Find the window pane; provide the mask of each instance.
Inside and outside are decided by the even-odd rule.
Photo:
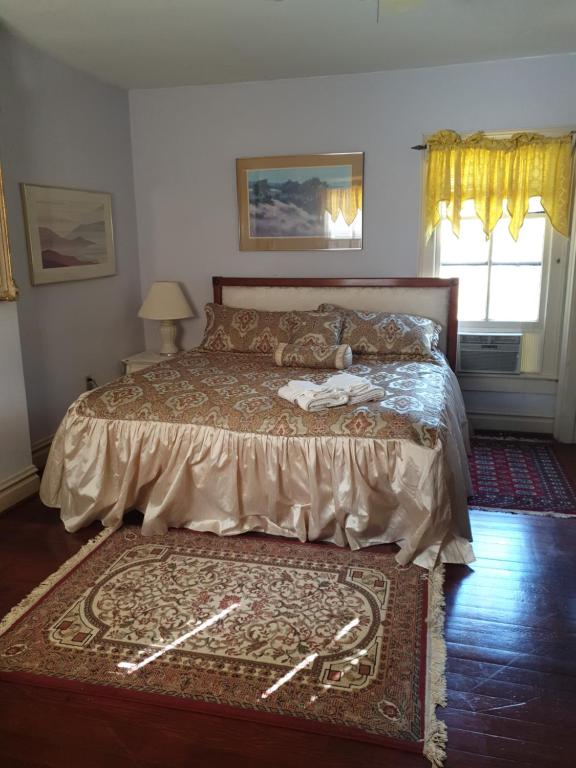
[[[529,198],[529,203],[528,212],[531,213],[543,212],[541,201],[541,197],[539,196]]]
[[[464,201],[461,208],[461,217],[471,217],[476,218],[476,211],[475,207],[474,200],[470,199]]]
[[[480,219],[461,220],[460,236],[458,239],[452,232],[451,223],[447,220],[442,220],[439,226],[440,238],[440,264],[471,263],[486,263],[488,259],[489,244],[484,235]]]
[[[453,266],[448,265],[440,267],[440,277],[458,277],[460,281],[459,286],[459,295],[458,318],[463,321],[481,321],[486,319],[486,302],[488,275],[488,267],[483,265],[473,266]]]
[[[476,217],[476,210],[474,200],[470,199],[464,201],[461,208],[461,217]],[[529,198],[528,213],[534,213],[543,212],[540,196],[537,196]],[[503,215],[507,217],[507,201],[504,199],[502,206]],[[444,217],[446,214],[446,204],[442,204],[444,206],[440,209]]]
[[[524,219],[524,223],[520,230],[518,241],[514,241],[508,230],[509,219],[501,220],[494,229],[493,237],[492,261],[496,263],[506,263],[511,264],[523,262],[541,263],[543,258],[544,241],[546,222],[544,216],[537,216]]]
[[[511,265],[499,266],[493,265],[491,272],[489,307],[489,320],[496,321],[512,321],[523,322],[538,321],[539,317],[540,293],[542,270],[541,266],[515,266]]]

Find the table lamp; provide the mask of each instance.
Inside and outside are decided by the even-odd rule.
[[[146,319],[160,320],[160,333],[162,342],[159,354],[170,356],[176,354],[179,350],[175,343],[177,331],[176,320],[195,316],[178,282],[164,281],[158,281],[153,283],[138,313],[139,317]]]

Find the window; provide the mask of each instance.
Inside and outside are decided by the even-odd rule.
[[[480,220],[475,216],[473,201],[467,201],[462,210],[460,237],[455,237],[450,223],[445,217],[441,222],[436,236],[437,264],[436,274],[441,277],[458,277],[460,281],[459,308],[459,320],[464,321],[489,324],[494,322],[517,323],[541,323],[543,310],[542,302],[547,222],[545,214],[540,205],[539,198],[531,198],[529,211],[516,242],[508,231],[509,217],[504,215],[495,228],[491,237],[486,240]]]
[[[523,332],[522,372],[532,375],[557,377],[559,339],[564,287],[566,240],[554,232],[540,204],[540,198],[531,198],[528,212],[516,242],[508,231],[509,218],[506,212],[488,240],[484,234],[481,221],[477,218],[472,200],[463,205],[459,238],[453,234],[451,222],[444,216],[427,244],[421,273],[444,277],[459,277],[459,328],[461,332]]]

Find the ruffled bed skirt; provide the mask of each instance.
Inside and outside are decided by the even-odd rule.
[[[341,436],[289,437],[232,432],[225,429],[187,424],[99,419],[69,412],[56,433],[41,486],[40,497],[46,505],[61,508],[61,517],[67,530],[73,532],[99,519],[107,527],[120,527],[125,510],[136,508],[143,513],[142,535],[160,535],[172,526],[227,535],[256,531],[308,540],[320,540],[356,548],[394,541],[401,547],[396,559],[403,565],[412,561],[427,568],[442,562],[468,563],[474,560],[467,508],[468,469],[463,436],[458,427],[449,444],[426,448],[406,440],[382,440]]]

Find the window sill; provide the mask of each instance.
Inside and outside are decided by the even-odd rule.
[[[557,377],[541,374],[511,374],[507,375],[495,373],[457,373],[457,377],[463,391],[519,392],[539,394],[556,394],[558,383]]]

